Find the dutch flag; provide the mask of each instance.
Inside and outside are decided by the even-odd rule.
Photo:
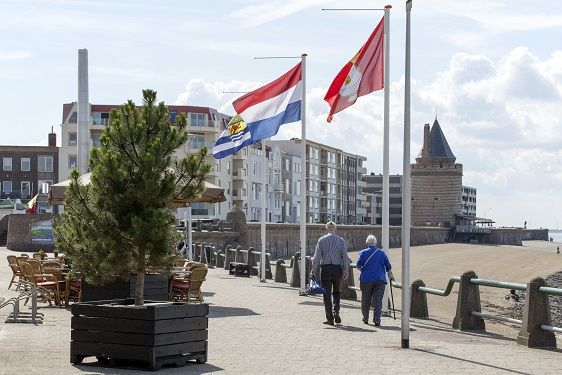
[[[242,148],[277,134],[279,127],[284,124],[300,121],[301,117],[302,83],[301,62],[278,79],[239,98],[232,103],[237,114],[232,118],[227,127],[221,134],[213,146],[213,155],[217,160],[233,154]]]

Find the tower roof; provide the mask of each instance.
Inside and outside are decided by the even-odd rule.
[[[438,121],[436,118],[429,132],[428,129],[429,125],[426,124],[426,129],[424,133],[424,144],[416,160],[421,162],[423,160],[428,161],[432,159],[448,159],[452,162],[455,162],[456,158],[449,145]],[[427,146],[428,150],[423,149]]]
[[[430,158],[456,158],[452,152],[438,122],[436,118],[430,131],[429,148],[429,154]]]

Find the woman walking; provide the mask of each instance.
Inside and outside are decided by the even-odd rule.
[[[374,302],[374,314],[373,321],[376,326],[380,326],[381,318],[382,300],[386,283],[386,272],[391,280],[393,276],[391,269],[391,265],[387,256],[382,250],[376,247],[377,241],[376,236],[370,235],[366,239],[366,244],[368,247],[360,252],[357,262],[357,269],[361,270],[360,279],[360,287],[362,294],[362,298],[361,303],[362,307],[363,323],[368,325],[369,317],[369,313],[371,302]]]

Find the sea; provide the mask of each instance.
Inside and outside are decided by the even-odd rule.
[[[553,240],[553,242],[558,242],[562,243],[562,230],[549,230],[548,238],[550,239],[551,237]]]

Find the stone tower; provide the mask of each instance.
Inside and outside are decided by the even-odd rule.
[[[455,163],[456,158],[452,152],[436,118],[431,128],[426,124],[424,128],[424,140],[422,149],[416,159],[416,163],[411,166],[411,205],[412,225],[429,225],[433,226],[440,225],[448,227],[453,226],[455,222],[455,213],[461,213],[462,175],[462,164]]]

